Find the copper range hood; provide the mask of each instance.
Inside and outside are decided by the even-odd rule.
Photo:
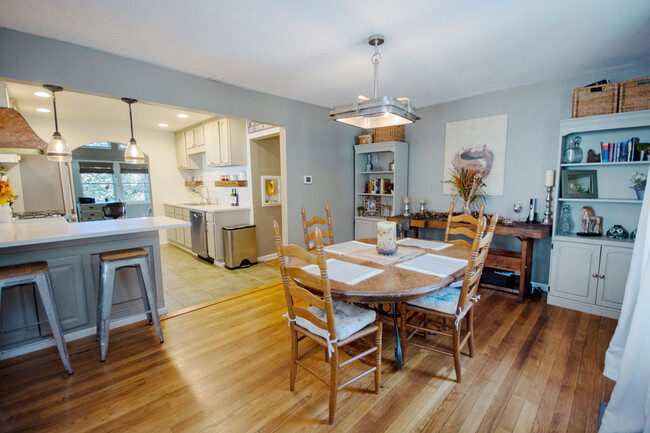
[[[32,129],[20,113],[12,108],[0,107],[0,153],[43,155],[48,144],[40,138]]]

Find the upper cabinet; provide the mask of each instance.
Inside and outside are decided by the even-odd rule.
[[[204,126],[202,125],[185,132],[186,139],[186,143],[188,154],[193,154],[205,152],[205,139]]]
[[[206,161],[209,166],[242,166],[247,164],[246,122],[242,120],[227,118],[223,118],[216,121],[204,125]]]
[[[199,167],[197,163],[193,159],[189,157],[186,142],[186,133],[175,133],[175,143],[177,162],[177,167],[180,169],[198,169]]]

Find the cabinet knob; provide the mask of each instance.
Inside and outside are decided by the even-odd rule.
[[[606,278],[605,277],[605,275],[601,274],[599,277],[602,279]]]
[[[599,275],[595,273],[591,275],[593,276],[591,277],[597,278],[598,276]]]

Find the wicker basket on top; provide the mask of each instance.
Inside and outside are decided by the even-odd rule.
[[[624,112],[650,109],[650,77],[624,81],[620,83],[619,112]]]
[[[395,141],[404,142],[404,125],[400,125],[396,126],[384,127],[379,128],[375,128],[374,133],[374,143],[383,142]]]

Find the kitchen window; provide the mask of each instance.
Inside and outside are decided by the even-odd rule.
[[[119,163],[121,186],[123,193],[124,201],[128,202],[150,202],[151,200],[150,184],[147,164],[133,164]]]
[[[79,166],[80,180],[84,197],[94,197],[98,203],[108,201],[110,202],[117,201],[114,171],[114,164],[110,162],[90,161],[80,161]]]

